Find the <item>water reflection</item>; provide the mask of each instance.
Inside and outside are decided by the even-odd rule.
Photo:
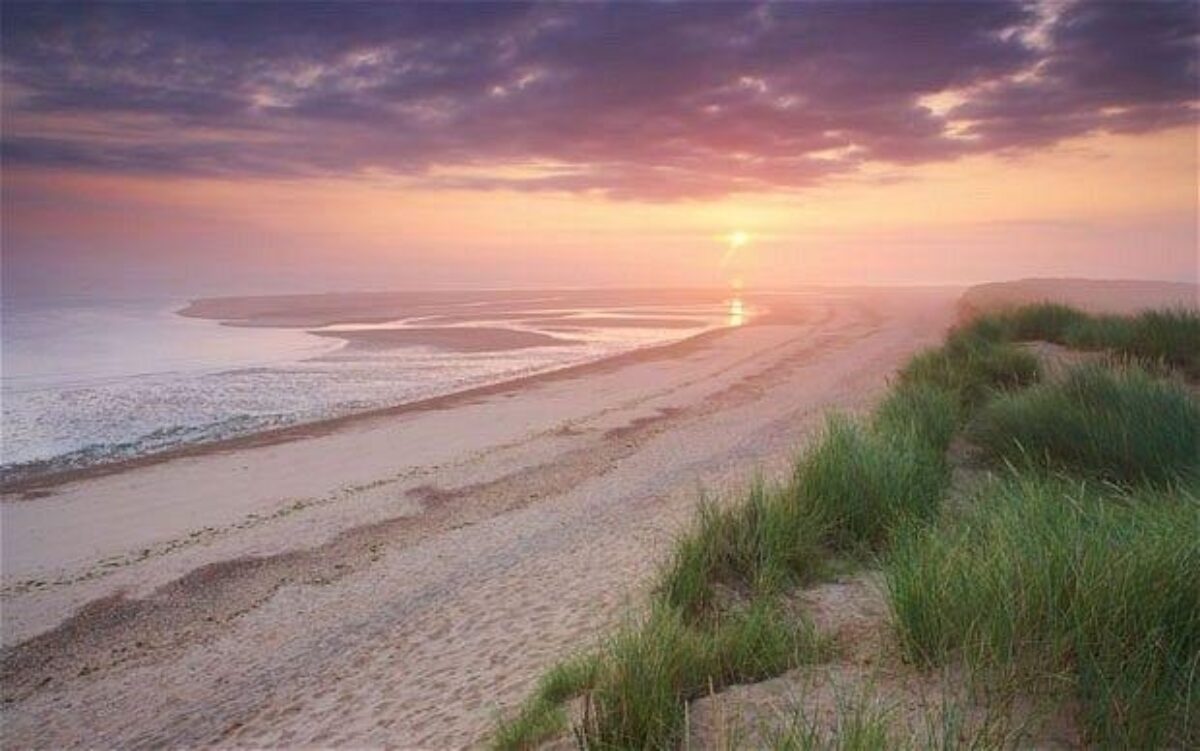
[[[745,311],[743,302],[740,297],[736,297],[730,300],[728,315],[728,326],[735,327],[743,325],[745,321]]]

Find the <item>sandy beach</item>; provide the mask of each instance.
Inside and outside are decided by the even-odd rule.
[[[779,472],[830,407],[856,408],[869,403],[897,364],[914,349],[937,340],[954,316],[956,290],[932,289],[807,293],[757,323],[602,363],[448,399],[425,409],[387,413],[260,441],[243,442],[73,479],[31,495],[9,494],[3,502],[4,720],[7,741],[16,746],[279,745],[384,745],[443,749],[478,742],[500,708],[512,705],[551,661],[589,644],[628,612],[646,578],[701,495],[740,487],[754,471]]]

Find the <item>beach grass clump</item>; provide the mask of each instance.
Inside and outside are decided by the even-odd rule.
[[[1090,319],[1089,315],[1075,308],[1057,303],[1043,302],[1020,307],[997,316],[1007,330],[1009,339],[1020,341],[1028,341],[1037,340],[1064,344],[1068,343],[1072,332],[1085,325]]]
[[[1072,348],[1082,350],[1110,350],[1118,354],[1127,354],[1135,337],[1134,320],[1130,317],[1104,314],[1087,316],[1070,327],[1066,330],[1062,341],[1058,342]]]
[[[956,395],[946,389],[927,383],[918,382],[895,386],[877,408],[873,416],[872,428],[878,433],[889,436],[902,436],[909,432],[923,445],[934,451],[943,452],[948,448],[959,426],[962,410]]]
[[[1186,308],[1149,310],[1130,316],[1090,314],[1065,305],[1045,302],[982,316],[963,327],[949,338],[948,343],[965,342],[1046,341],[1082,350],[1109,350],[1116,354],[1140,360],[1146,365],[1158,364],[1179,370],[1189,377],[1200,377],[1200,310]]]
[[[1147,311],[1136,316],[1132,322],[1132,332],[1120,347],[1120,352],[1152,362],[1159,362],[1180,369],[1189,377],[1200,378],[1200,310],[1169,309]]]
[[[798,461],[794,475],[794,492],[817,510],[823,520],[827,542],[835,549],[849,552],[881,549],[887,542],[892,530],[905,521],[931,518],[938,509],[949,478],[944,455],[928,446],[911,430],[896,434],[874,431],[837,414],[828,419],[824,432],[808,452]]]
[[[1072,471],[1124,483],[1167,481],[1195,471],[1200,463],[1200,404],[1183,384],[1155,377],[1137,366],[1109,367],[1092,364],[1073,369],[1061,380],[1043,383],[1022,392],[1000,396],[982,408],[968,429],[968,437],[991,459],[1020,466]]]
[[[974,670],[1014,676],[1040,686],[1069,686],[1082,705],[1082,717],[1092,742],[1123,747],[1194,746],[1200,736],[1200,502],[1191,491],[1142,491],[1136,496],[1044,475],[1019,477],[987,488],[971,511],[937,527],[914,528],[897,542],[886,569],[891,609],[901,643],[909,658],[926,665],[942,665],[958,659]]]
[[[683,733],[687,702],[728,685],[761,680],[823,656],[828,650],[809,622],[797,614],[785,614],[770,597],[758,597],[743,607],[722,612],[718,620],[695,622],[679,610],[655,601],[643,620],[627,624],[595,652],[556,666],[540,681],[536,690],[511,718],[501,721],[490,739],[496,749],[529,749],[567,729],[565,702],[579,698],[582,712],[573,730],[585,747],[596,749],[667,748],[675,744]]]
[[[760,481],[754,484],[744,502],[722,507],[712,503],[701,503],[693,528],[679,539],[656,590],[664,603],[691,616],[712,612],[716,587],[720,585],[750,596],[778,593],[785,588],[811,579],[820,563],[824,520],[815,508],[785,488],[768,488]]]
[[[595,654],[579,655],[559,663],[542,676],[530,698],[522,705],[514,716],[501,719],[491,737],[491,747],[500,751],[514,751],[536,748],[539,743],[562,732],[567,726],[567,716],[563,705],[568,700],[586,691],[594,682],[599,660]]]
[[[955,394],[965,408],[974,408],[996,392],[1023,388],[1037,381],[1040,375],[1039,362],[1034,354],[1012,344],[990,339],[991,334],[981,334],[976,328],[952,336],[945,346],[919,353],[900,371],[899,382],[902,386],[926,385]]]
[[[654,607],[643,623],[633,625],[618,632],[601,651],[594,683],[584,694],[585,717],[577,731],[586,741],[586,747],[595,749],[672,748],[682,736],[687,702],[726,685],[761,680],[818,657],[824,650],[808,622],[785,614],[763,597],[746,609],[727,614],[715,628],[701,627],[689,622],[674,608]]]
[[[525,702],[512,717],[500,719],[490,736],[489,747],[498,751],[530,751],[538,747],[540,743],[561,733],[567,727],[567,716],[564,707],[560,704],[546,702],[535,697]]]

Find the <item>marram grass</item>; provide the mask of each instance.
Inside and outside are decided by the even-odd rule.
[[[747,595],[775,594],[788,587],[811,580],[817,571],[823,554],[820,548],[826,522],[817,507],[800,498],[789,488],[769,488],[757,481],[743,502],[725,506],[707,502],[700,506],[693,528],[679,539],[661,577],[658,593],[664,603],[691,616],[711,613],[714,607],[715,588],[718,584]]]
[[[794,475],[795,494],[817,508],[825,521],[827,541],[836,549],[848,551],[881,549],[888,541],[892,530],[904,520],[930,519],[937,511],[949,477],[944,455],[924,443],[916,433],[904,430],[896,434],[873,431],[844,417],[834,415],[829,419],[824,432],[797,464]]]
[[[1130,316],[1091,314],[1060,304],[1040,303],[984,316],[969,324],[965,330],[975,335],[985,335],[996,341],[1021,341],[1042,340],[1078,349],[1109,350],[1116,354],[1137,359],[1147,366],[1159,364],[1180,370],[1189,377],[1200,378],[1200,310],[1183,308],[1173,309],[1149,310]]]
[[[1020,677],[1032,685],[1069,687],[1081,704],[1083,720],[1091,742],[1118,747],[1194,746],[1200,739],[1200,501],[1187,489],[1166,493],[1142,489],[1136,497],[1059,477],[1018,477],[989,487],[966,515],[934,527],[912,528],[897,544],[886,569],[891,609],[899,638],[907,656],[921,664],[938,665],[960,660],[975,670]]]
[[[535,748],[538,742],[563,730],[566,716],[559,702],[578,697],[583,707],[582,718],[575,730],[588,749],[671,748],[682,738],[687,702],[729,684],[758,681],[819,657],[825,650],[807,621],[785,614],[766,599],[759,599],[742,609],[726,613],[716,622],[696,624],[671,607],[653,606],[643,620],[625,625],[579,668],[557,668],[549,675],[566,674],[554,692],[545,681],[513,719],[501,724],[492,739],[493,747],[505,749]]]
[[[1200,461],[1200,403],[1184,385],[1156,377],[1135,366],[1113,368],[1089,364],[1073,370],[1062,380],[1042,383],[1023,392],[1001,396],[982,408],[967,432],[970,439],[991,459],[1020,466],[1070,471],[1127,484],[1144,481],[1165,482],[1195,472]]]

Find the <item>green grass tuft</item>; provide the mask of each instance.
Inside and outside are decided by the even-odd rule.
[[[873,429],[881,435],[899,437],[911,434],[923,445],[936,452],[945,452],[958,429],[962,411],[956,395],[945,389],[925,382],[896,386],[877,408],[873,418]]]
[[[1132,331],[1127,340],[1119,349],[1123,353],[1154,362],[1161,362],[1180,369],[1191,378],[1200,378],[1200,310],[1181,310],[1148,311],[1137,316],[1132,323]]]
[[[979,405],[997,391],[1023,388],[1037,381],[1040,374],[1038,360],[1033,354],[1011,344],[994,342],[969,332],[952,338],[946,346],[926,351],[915,356],[900,372],[900,385],[905,386],[925,385],[956,394],[963,406],[969,408]]]
[[[719,584],[751,594],[774,594],[785,588],[811,579],[821,559],[820,545],[825,523],[815,508],[785,489],[769,489],[757,481],[744,502],[723,508],[711,503],[702,503],[694,528],[678,541],[657,589],[666,604],[693,616],[712,611],[714,604],[714,587]]]
[[[890,531],[905,519],[929,519],[938,509],[949,478],[944,456],[923,444],[912,431],[895,435],[873,432],[843,417],[835,416],[829,419],[823,434],[797,465],[794,477],[795,493],[818,509],[825,522],[827,538],[834,548],[844,550],[880,549],[887,543]]]
[[[1068,333],[1086,324],[1091,316],[1079,310],[1065,305],[1048,302],[1024,306],[999,316],[1007,330],[1010,338],[1021,341],[1038,340],[1067,344]]]
[[[491,747],[500,751],[516,751],[535,748],[540,742],[561,732],[567,727],[567,716],[561,704],[587,691],[594,683],[598,665],[596,655],[581,655],[557,664],[542,677],[530,699],[523,704],[514,716],[500,721],[491,738]]]
[[[1133,316],[1091,315],[1070,307],[1053,303],[1041,303],[980,317],[955,334],[972,340],[993,342],[1042,340],[1074,348],[1091,350],[1106,349],[1117,354],[1142,360],[1145,365],[1160,364],[1180,370],[1189,377],[1200,378],[1200,310],[1190,309],[1149,310]]]
[[[893,709],[864,691],[861,695],[839,695],[835,697],[836,705],[833,709],[831,727],[823,727],[820,721],[797,708],[785,726],[771,734],[765,745],[773,751],[874,751],[901,747],[900,740],[893,732]]]
[[[490,739],[489,746],[497,751],[526,751],[537,748],[538,744],[558,734],[566,728],[567,724],[566,712],[560,704],[546,702],[539,699],[531,699],[522,705],[514,717],[501,719],[492,732]]]
[[[732,683],[760,680],[820,655],[823,650],[809,624],[784,614],[765,600],[759,600],[748,610],[727,615],[715,628],[704,628],[688,622],[677,610],[655,607],[643,623],[623,629],[601,651],[594,685],[585,695],[587,714],[581,727],[577,729],[590,749],[668,748],[677,743],[682,734],[687,701]]]
[[[974,669],[1015,675],[1041,686],[1069,685],[1081,701],[1088,733],[1096,743],[1120,746],[1194,745],[1200,738],[1200,513],[1200,500],[1188,493],[1132,497],[1047,477],[1027,477],[989,487],[969,513],[938,528],[915,529],[898,541],[886,571],[892,612],[901,642],[909,657],[924,664],[943,664],[958,658]]]
[[[1074,369],[1061,381],[1044,383],[1023,392],[1000,397],[982,409],[968,430],[968,437],[991,458],[1016,465],[1068,470],[1123,483],[1167,481],[1195,471],[1200,460],[1200,406],[1183,385],[1155,378],[1134,366],[1117,369],[1091,365]]]

